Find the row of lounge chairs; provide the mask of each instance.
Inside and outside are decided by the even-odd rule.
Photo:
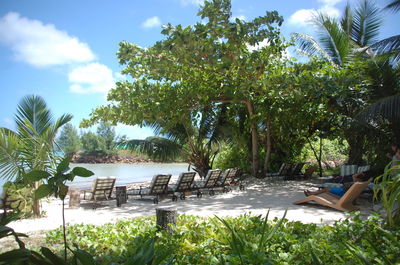
[[[185,172],[180,174],[176,184],[170,184],[171,174],[163,174],[155,175],[149,186],[140,186],[139,189],[127,191],[127,195],[134,196],[139,196],[142,198],[151,197],[154,203],[158,203],[161,197],[171,195],[173,201],[177,201],[178,197],[182,200],[186,199],[186,194],[190,192],[196,192],[197,197],[201,197],[206,190],[210,195],[214,195],[216,190],[220,190],[224,192],[230,191],[235,186],[239,186],[240,190],[244,189],[240,175],[240,169],[236,168],[231,168],[223,172],[219,169],[213,170],[209,170],[204,180],[202,181],[195,181],[196,172]],[[94,182],[91,190],[83,192],[83,199],[86,200],[98,201],[111,199],[115,183],[115,177],[109,177],[107,178],[97,178]]]
[[[274,173],[268,173],[267,172],[266,177],[283,177],[284,180],[305,179],[311,178],[312,174],[314,173],[317,168],[317,166],[311,166],[309,167],[302,173],[303,166],[307,163],[300,162],[302,163],[291,164],[293,163],[282,163],[282,164],[278,172]]]

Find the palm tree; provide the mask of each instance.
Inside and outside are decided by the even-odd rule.
[[[205,176],[212,167],[214,159],[219,151],[218,147],[220,143],[229,139],[229,132],[227,124],[226,108],[225,104],[221,104],[212,108],[206,108],[198,113],[194,111],[193,114],[196,115],[200,113],[201,118],[199,120],[195,119],[192,122],[184,124],[180,123],[175,125],[175,127],[166,129],[157,123],[147,124],[148,126],[152,126],[156,134],[163,134],[167,138],[157,137],[149,137],[144,140],[130,140],[122,141],[119,146],[125,148],[129,148],[145,154],[151,158],[163,161],[170,160],[175,158],[181,156],[187,161],[200,176]]]
[[[12,180],[22,180],[25,172],[33,170],[54,170],[54,165],[57,159],[57,157],[54,151],[55,141],[56,134],[61,127],[72,119],[72,115],[66,114],[54,121],[51,112],[48,108],[45,101],[39,96],[31,95],[23,98],[18,105],[15,117],[16,127],[16,132],[6,128],[0,128],[0,177]],[[34,214],[40,217],[40,205],[38,201],[34,201]],[[36,183],[34,188],[38,188],[38,183]]]
[[[370,59],[370,66],[383,75],[387,72],[387,65],[395,68],[399,58],[399,52],[400,36],[395,36],[379,41],[377,39],[382,22],[382,18],[381,10],[369,1],[363,0],[357,7],[353,9],[347,4],[342,19],[337,21],[325,15],[320,13],[316,15],[314,22],[319,29],[319,37],[318,41],[306,34],[294,33],[293,37],[299,48],[300,52],[311,57],[318,57],[326,60],[336,67],[341,68],[346,66],[346,63],[352,62],[361,58]],[[368,102],[374,102],[382,99],[382,96],[393,96],[396,92],[396,87],[390,86],[381,83],[369,85],[371,97]],[[360,139],[356,139],[352,127],[355,126],[353,122],[345,132],[345,134],[350,146],[350,151],[354,148],[359,148]],[[350,152],[356,156],[350,156],[349,162],[354,162],[360,160],[362,152]],[[350,112],[343,114],[352,118],[361,110],[360,108],[352,107]],[[372,82],[376,83],[381,80],[378,78]],[[383,66],[382,68],[374,66]],[[372,79],[377,77],[371,76]]]

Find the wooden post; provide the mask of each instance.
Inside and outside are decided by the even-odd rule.
[[[170,225],[176,225],[177,211],[175,208],[156,208],[157,230],[164,230],[170,233],[173,233],[173,229]]]
[[[70,190],[69,193],[69,208],[79,208],[80,206],[80,197],[81,191],[79,190]]]
[[[127,191],[126,186],[117,186],[116,189],[116,195],[117,207],[120,207],[122,204],[127,203]]]

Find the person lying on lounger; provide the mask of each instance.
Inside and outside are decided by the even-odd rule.
[[[304,194],[307,196],[314,195],[316,195],[327,192],[331,193],[340,197],[342,197],[345,193],[350,187],[352,185],[343,185],[343,187],[333,187],[329,188],[329,187],[324,188],[314,191],[304,190]],[[368,180],[374,176],[374,174],[371,170],[363,172],[354,174],[352,177],[354,182],[364,182]]]

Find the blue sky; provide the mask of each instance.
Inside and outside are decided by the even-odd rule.
[[[13,128],[13,116],[18,103],[23,96],[34,94],[42,96],[46,101],[56,117],[66,112],[74,115],[73,125],[77,126],[82,119],[87,117],[95,107],[105,104],[107,91],[114,86],[115,81],[121,78],[120,72],[122,69],[117,60],[116,54],[119,42],[124,40],[135,43],[143,47],[150,46],[163,37],[160,33],[161,25],[167,23],[189,25],[200,20],[196,16],[201,0],[150,0],[144,1],[122,0],[115,1],[103,0],[87,0],[83,1],[73,0],[64,1],[44,0],[1,0],[0,9],[0,84],[1,98],[0,127]],[[232,0],[233,16],[246,20],[263,15],[267,11],[277,10],[285,19],[281,32],[288,39],[291,32],[313,33],[312,28],[306,22],[313,10],[321,10],[333,16],[340,16],[346,1],[342,0],[305,0],[301,1],[289,0]],[[380,38],[399,34],[400,14],[385,13],[383,26]],[[149,129],[118,125],[117,134],[125,134],[132,138],[142,139],[154,133]],[[379,7],[386,5],[390,0],[375,1]],[[353,0],[350,4],[357,4],[359,1]]]

